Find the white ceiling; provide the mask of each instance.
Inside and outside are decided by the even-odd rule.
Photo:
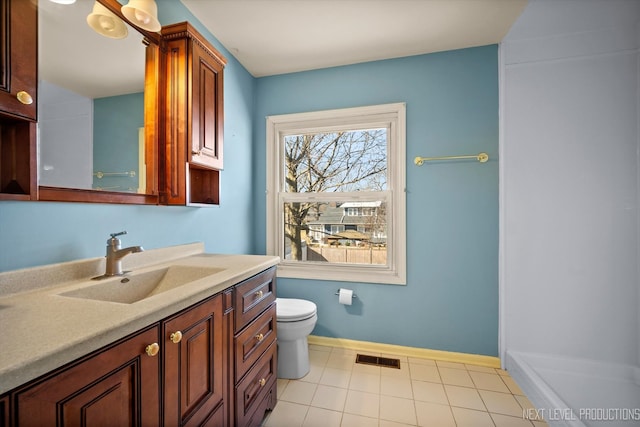
[[[329,67],[496,43],[500,42],[526,5],[528,0],[180,0],[239,61],[256,77]],[[144,82],[144,48],[141,34],[130,28],[126,39],[114,40],[98,35],[85,22],[94,2],[90,0],[80,0],[71,5],[62,5],[47,1],[39,1],[39,32],[40,78],[91,98],[143,91]]]
[[[456,49],[499,43],[527,4],[527,0],[180,0],[254,77],[258,77]]]

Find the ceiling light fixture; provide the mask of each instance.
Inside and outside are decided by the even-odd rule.
[[[129,0],[128,4],[122,6],[121,10],[124,16],[134,25],[145,30],[153,32],[157,32],[161,30],[161,25],[157,18],[157,6],[154,0]]]
[[[50,0],[51,2],[59,4],[68,5],[75,3],[76,0]]]
[[[123,20],[97,1],[95,1],[93,8],[92,13],[87,16],[87,23],[92,29],[103,36],[115,39],[121,39],[126,37],[128,33],[127,27]]]

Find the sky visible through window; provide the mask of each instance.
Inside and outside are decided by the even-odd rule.
[[[284,175],[285,179],[284,188],[286,192],[318,192],[385,191],[387,184],[387,128],[291,135],[284,137],[285,167]]]

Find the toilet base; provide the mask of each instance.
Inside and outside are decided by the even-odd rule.
[[[305,336],[297,340],[287,341],[278,340],[278,365],[277,378],[288,379],[299,379],[309,374],[310,368],[307,337]]]

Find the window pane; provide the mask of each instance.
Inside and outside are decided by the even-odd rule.
[[[284,218],[284,259],[290,261],[311,261],[347,264],[366,264],[387,265],[387,242],[386,203],[382,201],[328,202],[309,202],[285,202],[283,206]]]
[[[284,136],[284,191],[292,193],[317,192],[379,191],[387,189],[387,128],[292,135]]]

